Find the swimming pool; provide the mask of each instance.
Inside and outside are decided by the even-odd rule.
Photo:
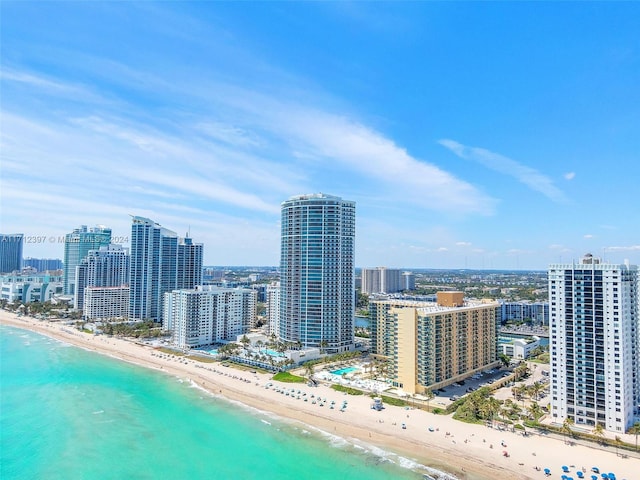
[[[332,374],[342,376],[340,375],[346,374],[359,370],[359,368],[357,367],[346,367],[341,369],[329,372]]]
[[[260,350],[260,353],[266,354],[272,357],[285,357],[285,355],[284,354],[277,351],[265,348]]]

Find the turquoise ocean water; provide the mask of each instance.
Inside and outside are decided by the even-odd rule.
[[[408,467],[410,463],[384,453],[361,448],[322,433],[302,428],[212,396],[178,379],[64,344],[28,331],[0,326],[0,476],[3,480],[24,479],[300,479],[308,480],[321,479],[416,479],[422,476]]]

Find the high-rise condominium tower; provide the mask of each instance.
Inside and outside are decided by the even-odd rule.
[[[279,335],[283,340],[309,347],[318,347],[330,353],[349,350],[353,346],[354,334],[354,253],[355,231],[355,202],[320,193],[293,197],[282,203],[280,321]]]
[[[0,234],[0,273],[10,273],[17,270],[21,270],[22,264],[24,234]]]
[[[598,423],[611,432],[625,432],[632,424],[640,398],[639,317],[639,294],[638,267],[625,264],[606,264],[588,254],[577,264],[551,264],[549,270],[551,388],[551,413],[554,421],[561,424],[568,418],[577,425],[593,427]]]
[[[163,227],[147,218],[134,216],[132,219],[130,273],[130,289],[129,318],[134,319],[151,319],[157,321],[161,319],[162,312],[163,294],[178,288],[193,288],[202,282],[203,244],[193,244],[190,238],[182,239],[174,232]]]
[[[391,269],[384,267],[379,267],[375,268],[363,268],[361,271],[361,277],[362,293],[368,294],[385,293],[396,293],[403,290],[402,277],[402,271],[398,269]]]
[[[74,300],[74,308],[79,309],[84,309],[84,289],[87,287],[120,287],[129,283],[129,270],[130,266],[129,262],[130,258],[128,250],[120,245],[111,244],[107,246],[103,246],[96,250],[90,250],[87,255],[76,268],[76,290]]]
[[[90,250],[96,250],[111,243],[111,239],[112,233],[111,229],[103,226],[97,226],[89,229],[84,224],[79,228],[75,229],[70,233],[65,235],[64,252],[64,294],[69,295],[75,295],[76,291],[76,268],[88,254]]]

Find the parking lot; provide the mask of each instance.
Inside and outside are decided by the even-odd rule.
[[[512,368],[497,368],[488,371],[476,374],[458,383],[450,385],[440,390],[434,391],[435,396],[431,404],[436,406],[445,407],[457,399],[483,386],[487,386],[498,380],[508,375],[512,372]]]

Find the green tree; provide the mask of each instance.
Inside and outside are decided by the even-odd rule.
[[[622,444],[622,440],[621,437],[616,435],[614,441],[615,441],[616,451],[616,456],[618,456],[618,450],[621,444]]]
[[[566,417],[562,425],[561,430],[565,435],[565,443],[567,443],[566,439],[567,435],[573,437],[573,431],[571,427],[573,426],[574,422],[572,418],[568,417]]]
[[[430,400],[434,398],[435,395],[433,391],[428,389],[424,391],[423,395],[426,399],[427,403],[427,411],[429,411],[429,404]]]
[[[511,359],[509,356],[503,353],[500,353],[498,357],[499,357],[499,359],[502,363],[505,368],[509,366]]]
[[[633,426],[629,428],[628,433],[634,435],[635,435],[635,450],[638,451],[638,436],[640,433],[640,422],[636,422]]]
[[[605,436],[604,429],[601,423],[597,422],[592,432],[594,436],[598,437],[599,441],[598,443],[603,444],[604,436]]]

